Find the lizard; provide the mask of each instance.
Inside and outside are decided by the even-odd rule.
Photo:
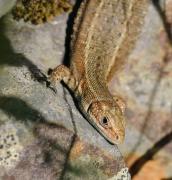
[[[104,138],[112,144],[122,144],[125,138],[125,126],[126,128],[125,116],[126,102],[118,95],[113,95],[109,92],[108,83],[124,61],[133,49],[136,42],[141,31],[141,28],[144,22],[145,13],[148,6],[148,0],[84,0],[81,4],[75,19],[74,22],[70,46],[71,50],[70,57],[70,66],[68,67],[62,64],[54,68],[49,75],[49,79],[52,84],[62,81],[66,84],[73,93],[78,103],[79,108],[85,117],[97,130]]]

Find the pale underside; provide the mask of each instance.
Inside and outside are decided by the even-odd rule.
[[[148,3],[147,0],[88,0],[83,2],[76,18],[74,27],[74,31],[71,46],[72,53],[71,54],[71,64],[70,68],[74,75],[77,80],[86,79],[89,88],[92,92],[96,92],[96,96],[103,100],[104,97],[111,99],[111,96],[107,90],[107,83],[111,78],[116,70],[123,64],[132,50],[138,37],[144,18],[145,10]]]

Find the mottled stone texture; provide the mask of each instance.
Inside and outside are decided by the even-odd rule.
[[[172,177],[172,154],[171,156],[172,148],[172,61],[171,44],[172,40],[170,38],[172,19],[172,1],[170,0],[160,2],[161,7],[159,6],[158,1],[153,1],[154,5],[152,4],[145,19],[145,24],[143,28],[142,33],[136,45],[135,49],[127,60],[125,65],[121,72],[117,74],[109,85],[112,92],[119,92],[127,102],[127,110],[126,114],[127,118],[127,124],[126,141],[120,148],[121,151],[126,158],[127,163],[129,164],[132,177],[135,180],[140,180],[144,179],[149,180],[154,180],[167,179]]]
[[[84,119],[75,106],[72,98],[68,91],[60,84],[57,87],[57,94],[52,89],[47,87],[46,75],[49,68],[53,68],[58,64],[62,63],[65,48],[66,24],[68,16],[67,14],[57,17],[54,22],[36,26],[21,21],[17,22],[13,20],[11,14],[0,19],[0,180],[34,180],[81,179],[116,179],[122,177],[125,179],[130,179],[126,166],[117,146],[112,146]]]
[[[67,90],[59,84],[56,95],[51,89],[46,87],[45,76],[48,68],[52,68],[61,63],[64,55],[65,46],[64,45],[66,33],[65,31],[66,25],[67,15],[62,15],[52,22],[43,25],[35,26],[21,22],[16,22],[9,16],[0,20],[0,136],[0,176],[2,180],[27,179],[55,179],[62,177],[65,179],[107,179],[114,176],[117,173],[125,172],[123,159],[116,146],[109,145],[81,115],[77,110],[71,97]],[[168,42],[170,38],[166,35],[171,31],[172,17],[172,0],[160,1],[162,12],[158,4],[158,0],[150,6],[145,19],[145,24],[134,50],[126,62],[122,70],[115,75],[113,80],[109,83],[109,87],[112,92],[118,92],[127,102],[127,113],[126,111],[127,122],[126,139],[124,144],[119,146],[120,150],[124,156],[134,180],[155,180],[170,179],[172,176],[172,142],[172,59],[171,48]],[[161,19],[166,15],[166,23]],[[158,11],[162,13],[160,18]]]

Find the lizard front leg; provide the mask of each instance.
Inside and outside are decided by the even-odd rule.
[[[54,86],[57,82],[63,81],[70,89],[74,91],[75,90],[77,86],[77,82],[75,78],[71,72],[69,68],[63,65],[60,65],[55,68],[49,73],[50,75],[49,79],[51,83],[53,83]]]

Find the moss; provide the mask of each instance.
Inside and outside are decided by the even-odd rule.
[[[61,14],[61,13],[70,11],[72,7],[68,0],[18,0],[18,1],[12,12],[13,12],[13,15],[14,19],[18,20],[22,19],[26,22],[29,21],[34,24],[40,24],[51,20],[56,16]]]

